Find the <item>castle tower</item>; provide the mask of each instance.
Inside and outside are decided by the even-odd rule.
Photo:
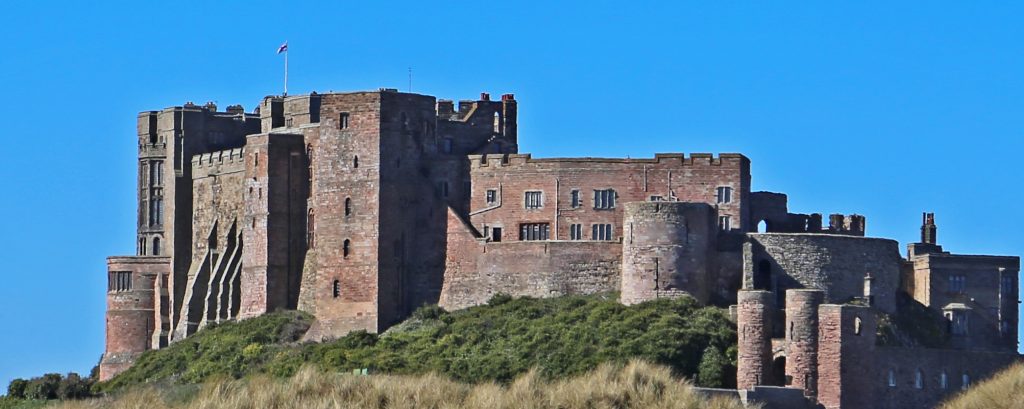
[[[934,221],[934,213],[923,213],[922,216],[921,239],[921,243],[934,245],[937,244],[937,227]]]
[[[709,205],[702,203],[664,202],[632,202],[625,205],[623,225],[624,229],[621,292],[621,302],[628,305],[658,298],[679,296],[687,293],[703,303],[707,301],[707,276],[711,259],[709,255],[717,233],[714,222],[714,211]]]
[[[818,377],[817,394],[818,402],[827,409],[865,409],[877,407],[873,394],[874,383],[865,381],[879,378],[873,363],[875,350],[877,319],[871,308],[862,306],[822,304],[818,309],[818,355],[823,358],[818,360]]]
[[[773,296],[771,292],[758,290],[740,290],[738,294],[737,325],[738,333],[737,389],[751,389],[755,386],[768,384],[770,380],[772,351],[771,346],[771,316],[773,308]]]
[[[815,396],[817,392],[818,338],[819,333],[818,308],[824,299],[824,292],[820,290],[796,289],[786,290],[786,318],[787,322],[785,330],[786,352],[786,362],[785,373],[791,380],[791,387],[802,388],[806,396]]]
[[[157,280],[165,280],[169,271],[169,264],[166,257],[109,257],[108,262],[108,282],[106,324],[106,340],[105,351],[100,364],[100,380],[104,381],[127,369],[141,353],[151,348],[157,320],[154,308],[156,304],[154,288]]]

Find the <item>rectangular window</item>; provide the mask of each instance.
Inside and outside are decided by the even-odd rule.
[[[594,190],[594,209],[611,209],[615,207],[615,197],[616,195],[614,189],[607,189],[603,190]]]
[[[530,209],[540,209],[543,205],[543,197],[542,192],[538,191],[529,191],[525,193],[525,208]]]
[[[730,222],[730,216],[720,216],[719,219],[719,226],[720,230],[725,231],[729,231],[731,227]]]
[[[965,293],[966,287],[966,277],[962,275],[949,275],[948,290],[950,293],[961,294]]]
[[[574,208],[579,208],[581,205],[581,199],[580,190],[578,189],[573,189],[571,192],[571,207]]]
[[[732,187],[717,187],[717,202],[722,204],[731,202],[731,197]]]
[[[582,224],[570,224],[570,240],[582,240]]]
[[[1001,277],[1001,292],[1004,297],[1010,297],[1016,294],[1016,290],[1014,284],[1014,276],[1007,274]]]
[[[497,198],[497,191],[493,189],[490,189],[486,191],[486,202],[488,205],[492,205],[496,204]]]
[[[339,116],[339,129],[347,129],[349,126],[349,113],[347,112],[342,112]]]
[[[613,240],[612,235],[612,224],[593,224],[592,227],[592,240],[608,241]]]
[[[150,203],[150,226],[157,226],[162,225],[162,197],[155,197]]]
[[[649,201],[654,202],[659,202],[664,201],[664,200],[663,196],[657,195],[653,195],[649,197]]]
[[[525,223],[520,225],[520,241],[527,241],[548,240],[549,234],[549,223]]]
[[[132,289],[132,279],[131,272],[119,271],[117,272],[110,272],[108,279],[108,291],[112,292],[129,291]]]
[[[162,161],[154,161],[149,164],[150,172],[150,186],[162,186]]]

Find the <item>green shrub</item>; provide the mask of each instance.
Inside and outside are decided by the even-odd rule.
[[[11,381],[8,386],[7,397],[12,398],[21,399],[25,398],[25,391],[29,381],[19,378],[18,378]]]
[[[31,379],[26,386],[24,394],[27,399],[45,400],[52,399],[56,399],[59,386],[62,379],[60,374],[51,373],[46,374],[41,377]]]
[[[579,376],[605,363],[623,363],[636,358],[669,367],[676,375],[697,378],[703,385],[725,385],[734,374],[736,332],[724,309],[700,306],[693,298],[663,299],[630,306],[619,305],[616,294],[606,294],[539,299],[510,297],[498,294],[485,305],[452,312],[434,306],[420,307],[411,321],[430,321],[429,325],[401,325],[382,335],[357,331],[330,342],[295,344],[298,335],[285,327],[308,327],[310,316],[298,313],[278,313],[204,330],[164,349],[145,353],[133,367],[99,388],[109,392],[129,385],[164,380],[181,383],[199,382],[218,376],[237,378],[258,372],[278,377],[292,377],[304,364],[311,363],[326,371],[349,373],[355,369],[368,368],[377,373],[406,374],[439,373],[460,381],[474,383],[492,381],[507,383],[536,367],[536,374],[547,380]]]

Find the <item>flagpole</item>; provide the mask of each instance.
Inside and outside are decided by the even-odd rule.
[[[286,48],[284,52],[285,54],[284,75],[284,96],[287,96],[288,73],[288,49]]]

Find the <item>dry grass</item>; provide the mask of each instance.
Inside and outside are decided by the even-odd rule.
[[[459,408],[556,408],[561,409],[644,408],[723,409],[744,408],[738,400],[724,399],[708,399],[696,393],[690,383],[672,376],[669,368],[635,361],[623,366],[606,364],[582,376],[558,381],[546,382],[533,370],[506,386],[490,383],[473,385],[460,383],[435,375],[410,376],[326,374],[310,367],[303,368],[293,378],[282,380],[265,377],[207,382],[193,397],[174,398],[165,390],[148,387],[133,390],[116,397],[58,404],[58,408],[137,408],[152,409],[175,408],[201,409],[298,408],[387,408],[391,409],[414,408],[454,409]]]
[[[1024,364],[1018,363],[1004,370],[995,376],[971,388],[967,391],[955,397],[941,406],[942,409],[985,409],[1018,408],[1024,406]]]

